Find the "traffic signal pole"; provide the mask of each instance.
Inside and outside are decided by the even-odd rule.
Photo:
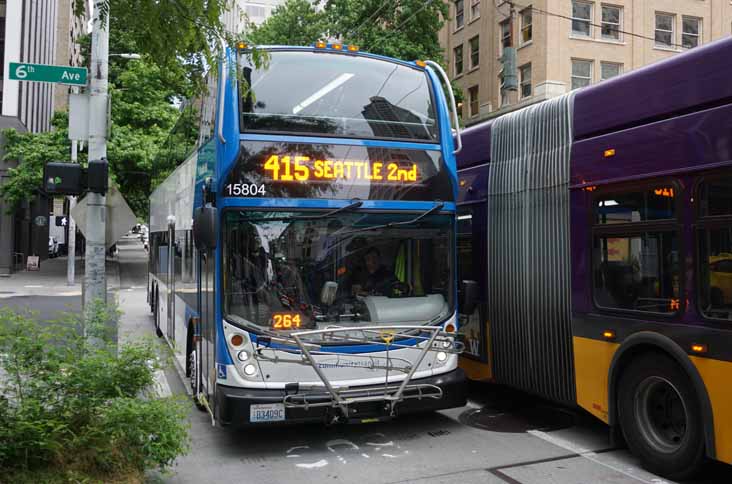
[[[109,14],[105,15],[104,22],[101,17],[100,6],[105,1],[95,0],[94,5],[91,53],[89,107],[89,133],[88,160],[106,159],[107,151],[106,143],[108,116],[108,55],[109,33]],[[87,195],[88,207],[86,222],[86,234],[84,307],[89,307],[89,303],[98,300],[106,302],[106,274],[105,270],[106,250],[105,240],[106,226],[106,195],[90,191]]]

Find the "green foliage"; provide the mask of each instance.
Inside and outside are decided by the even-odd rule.
[[[145,397],[154,380],[154,372],[159,366],[160,357],[153,342],[138,342],[124,346],[117,352],[105,334],[111,318],[118,318],[118,311],[96,303],[84,318],[70,317],[55,323],[37,323],[31,316],[0,308],[0,444],[0,471],[3,476],[56,470],[60,475],[75,475],[77,483],[83,476],[140,475],[145,469],[167,467],[188,448],[186,405],[175,399],[158,399]],[[85,337],[84,333],[96,335],[97,339]]]
[[[279,6],[273,11],[273,15],[266,20],[261,26],[252,28],[249,40],[256,45],[310,45],[321,38],[326,27],[324,15],[316,11],[312,3],[306,0],[289,0],[284,4]]]
[[[8,178],[0,187],[0,196],[12,206],[25,199],[42,186],[42,174],[45,163],[53,161],[70,161],[70,143],[68,139],[68,117],[66,113],[56,113],[53,118],[52,123],[54,131],[36,134],[30,133],[19,133],[12,129],[3,130],[2,135],[5,141],[5,160],[17,160],[21,164],[16,168],[9,169]]]
[[[442,60],[442,50],[439,44],[438,33],[448,15],[448,3],[437,0],[402,0],[398,2],[384,2],[380,0],[329,0],[324,10],[330,35],[341,40],[345,43],[352,43],[358,45],[364,51],[407,60],[423,59]]]

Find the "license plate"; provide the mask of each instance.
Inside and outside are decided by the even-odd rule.
[[[262,404],[250,405],[250,423],[268,422],[285,421],[285,411],[284,404],[280,403],[276,403],[272,404]]]

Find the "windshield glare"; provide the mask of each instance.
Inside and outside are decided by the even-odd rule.
[[[358,56],[302,51],[272,51],[266,68],[254,69],[243,57],[241,61],[242,76],[241,87],[241,131],[254,131],[300,133],[368,138],[403,139],[434,142],[438,139],[433,102],[427,75],[424,71],[391,62]]]
[[[225,313],[232,322],[277,330],[300,329],[323,329],[334,326],[355,327],[379,324],[438,324],[452,314],[454,285],[451,274],[453,217],[433,213],[414,223],[388,228],[383,224],[414,220],[420,213],[381,213],[343,212],[330,216],[303,220],[296,217],[324,215],[328,212],[263,212],[237,210],[226,212],[224,231],[224,281]]]

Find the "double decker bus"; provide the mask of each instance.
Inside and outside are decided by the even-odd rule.
[[[357,47],[319,42],[312,47],[228,47],[215,79],[209,77],[209,95],[201,102],[201,133],[198,148],[152,194],[150,204],[149,298],[157,332],[172,346],[179,369],[184,370],[197,404],[211,413],[213,422],[226,427],[299,422],[372,422],[410,413],[465,405],[464,372],[457,366],[461,343],[456,340],[455,222],[457,181],[451,121],[458,125],[453,96],[440,65],[424,61],[406,62],[360,52]]]
[[[732,63],[732,39],[727,38],[629,73],[466,129],[463,134],[464,150],[459,154],[458,254],[460,278],[476,280],[480,289],[477,309],[463,318],[466,347],[460,362],[471,379],[500,382],[569,405],[577,405],[609,425],[616,441],[624,440],[650,471],[672,478],[683,478],[694,472],[706,457],[732,464],[732,184]]]

